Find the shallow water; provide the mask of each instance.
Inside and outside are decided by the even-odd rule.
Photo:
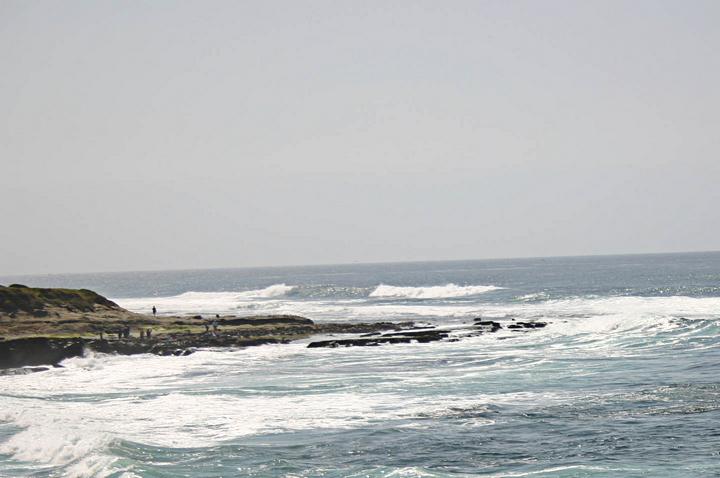
[[[110,296],[122,305],[142,312],[156,304],[163,313],[298,313],[319,321],[411,319],[446,326],[462,326],[478,315],[504,320],[542,319],[551,322],[545,329],[524,333],[506,331],[449,342],[335,349],[306,349],[306,343],[199,352],[187,357],[89,355],[63,362],[64,367],[38,373],[0,376],[0,476],[144,477],[289,476],[365,477],[466,476],[522,477],[691,477],[720,475],[720,339],[720,254],[661,255],[377,265],[4,278],[0,282],[88,287]]]

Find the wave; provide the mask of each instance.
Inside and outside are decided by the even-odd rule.
[[[296,287],[282,283],[272,285],[262,289],[233,292],[198,292],[192,291],[173,296],[163,297],[146,297],[113,299],[119,305],[131,311],[148,313],[154,305],[161,314],[224,313],[236,309],[255,301],[266,299],[275,299],[284,296],[294,290]]]
[[[285,295],[295,289],[295,286],[290,286],[282,283],[280,284],[275,284],[267,287],[263,289],[256,290],[252,290],[238,293],[237,296],[247,298],[270,298],[277,297]]]
[[[441,286],[413,287],[404,287],[381,284],[368,296],[376,298],[397,298],[420,299],[436,299],[465,297],[472,296],[500,289],[500,287],[489,285],[461,286],[451,283]]]
[[[70,478],[103,478],[123,470],[115,466],[116,458],[105,453],[112,438],[107,434],[89,430],[80,431],[71,427],[58,426],[51,418],[44,414],[34,420],[28,420],[27,413],[21,412],[12,418],[7,414],[1,418],[5,421],[15,417],[14,424],[24,428],[0,445],[0,454],[7,455],[20,462],[34,462],[43,466],[63,469],[63,476]]]

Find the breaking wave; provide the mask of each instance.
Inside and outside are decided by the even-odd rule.
[[[252,301],[273,299],[283,297],[296,287],[281,283],[272,285],[262,289],[234,292],[200,292],[190,291],[178,295],[166,297],[149,297],[114,299],[119,305],[133,311],[147,313],[154,305],[163,314],[217,313],[222,313],[236,309],[245,304]]]
[[[431,299],[454,298],[472,296],[500,289],[501,287],[490,285],[462,286],[450,283],[442,286],[414,287],[403,287],[381,284],[370,294],[370,297],[379,298],[396,298],[419,299]]]

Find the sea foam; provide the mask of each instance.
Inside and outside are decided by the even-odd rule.
[[[269,300],[282,297],[291,291],[296,287],[282,283],[272,285],[262,289],[232,292],[202,292],[190,291],[175,296],[157,297],[123,298],[113,300],[119,305],[133,311],[146,313],[154,306],[163,314],[219,313],[223,313],[247,306],[256,301]]]
[[[381,284],[368,296],[376,298],[396,298],[419,299],[431,299],[454,298],[472,296],[496,290],[502,288],[491,285],[480,285],[462,286],[451,283],[440,286],[414,287],[404,287]]]

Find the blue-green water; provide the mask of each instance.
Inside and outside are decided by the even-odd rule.
[[[411,320],[461,328],[478,315],[503,321],[533,319],[549,320],[547,328],[522,335],[505,330],[458,341],[362,348],[306,349],[306,342],[231,350],[200,351],[188,357],[118,356],[91,355],[66,361],[64,367],[34,374],[0,376],[0,476],[227,477],[233,476],[354,477],[477,476],[512,477],[689,477],[720,476],[720,253],[510,260],[29,277],[0,279],[1,283],[92,288],[113,298],[123,306],[144,312],[155,304],[162,313],[296,313],[318,320]]]

